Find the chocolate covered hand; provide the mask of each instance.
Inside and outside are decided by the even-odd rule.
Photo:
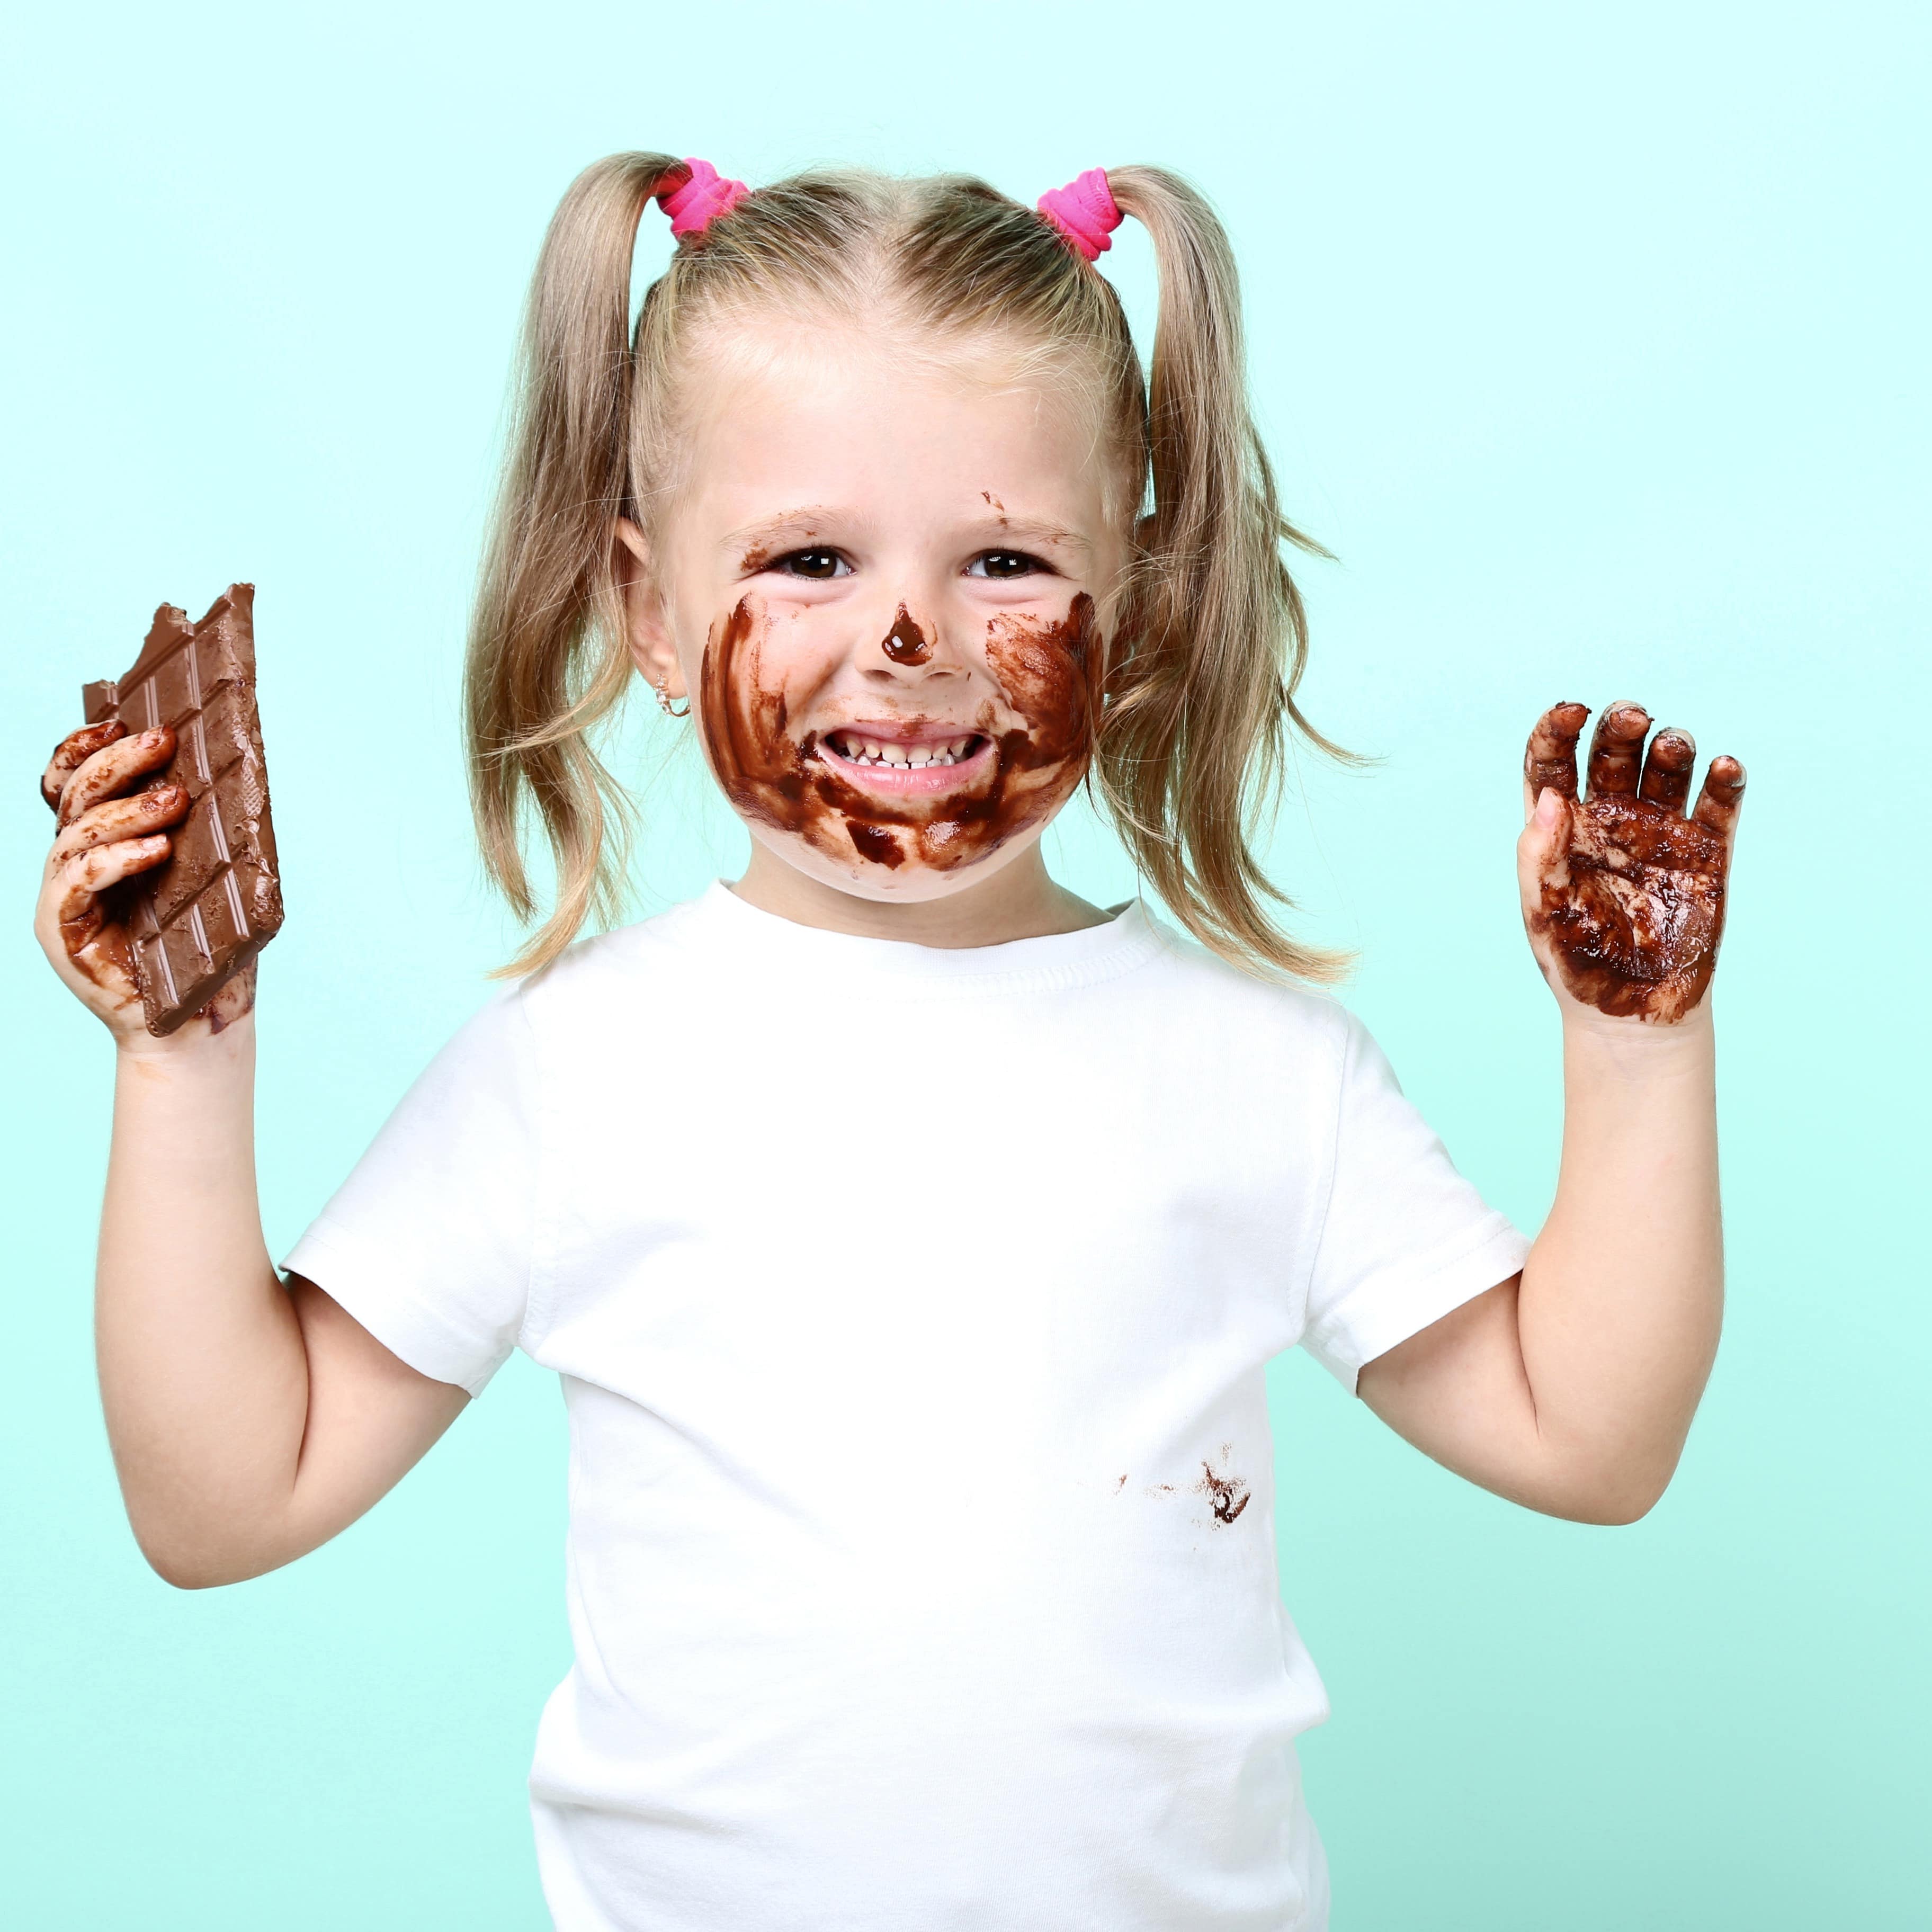
[[[138,789],[144,780],[168,764],[175,751],[175,734],[166,728],[130,735],[121,724],[110,721],[71,733],[56,748],[40,782],[41,794],[58,819],[36,911],[35,932],[56,972],[76,996],[120,1038],[146,1037],[129,934],[112,887],[166,860],[172,848],[167,829],[178,824],[189,809],[188,794],[178,784]],[[201,1015],[207,1029],[217,1031],[253,1004],[253,968],[221,990]]]
[[[1664,1024],[1676,1022],[1700,1004],[1714,970],[1724,922],[1728,871],[1746,778],[1742,764],[1728,756],[1712,760],[1694,808],[1686,816],[1696,751],[1688,734],[1666,728],[1644,747],[1652,721],[1640,706],[1624,702],[1601,714],[1589,751],[1587,795],[1580,795],[1576,749],[1589,708],[1580,704],[1558,704],[1544,715],[1529,737],[1525,770],[1527,824],[1518,848],[1525,921],[1538,962],[1558,994],[1612,1016]]]

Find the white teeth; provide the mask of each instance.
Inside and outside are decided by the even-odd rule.
[[[846,760],[857,764],[914,770],[952,766],[965,758],[976,740],[970,736],[948,741],[914,744],[895,740],[878,741],[862,739],[844,731],[830,734],[827,741],[832,749]]]

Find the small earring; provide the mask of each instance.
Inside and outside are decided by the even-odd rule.
[[[690,715],[688,701],[681,710],[674,707],[668,691],[668,674],[661,671],[655,680],[654,686],[656,695],[662,711],[668,717],[680,719]]]

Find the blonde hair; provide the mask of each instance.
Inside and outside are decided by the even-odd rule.
[[[1281,784],[1292,734],[1332,754],[1294,701],[1307,651],[1304,611],[1282,546],[1319,550],[1286,520],[1247,401],[1236,269],[1225,232],[1204,199],[1174,175],[1143,166],[1106,172],[1115,202],[1148,232],[1159,274],[1159,317],[1145,380],[1115,290],[1042,217],[970,177],[900,180],[860,172],[810,172],[758,190],[682,244],[629,326],[632,254],[646,203],[688,175],[672,156],[623,153],[596,163],[573,182],[548,230],[524,326],[520,406],[470,635],[464,691],[472,805],[485,868],[522,920],[539,911],[521,842],[525,806],[534,804],[554,863],[554,905],[506,973],[529,972],[556,957],[587,921],[620,917],[633,807],[591,742],[631,679],[616,556],[619,518],[648,525],[675,461],[676,380],[700,332],[766,310],[892,318],[943,337],[998,336],[1043,352],[1092,384],[1104,410],[1124,517],[1136,517],[1131,564],[1117,609],[1090,780],[1143,878],[1197,939],[1244,969],[1321,980],[1337,976],[1338,957],[1288,937],[1270,914],[1292,904],[1268,879],[1255,846]]]

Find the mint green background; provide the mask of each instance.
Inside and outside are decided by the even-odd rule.
[[[200,610],[232,576],[259,584],[262,695],[291,911],[262,998],[264,1211],[286,1244],[432,1050],[478,999],[505,936],[467,845],[454,716],[466,596],[490,488],[516,306],[543,223],[572,172],[617,148],[694,148],[754,182],[818,160],[968,169],[1028,197],[1094,164],[1149,160],[1179,167],[1216,199],[1241,251],[1254,340],[1255,386],[1296,515],[1340,554],[1306,576],[1315,627],[1312,713],[1376,768],[1311,772],[1279,845],[1312,929],[1361,946],[1352,995],[1465,1168],[1532,1227],[1552,1184],[1559,1114],[1554,1016],[1520,939],[1510,866],[1524,730],[1557,697],[1634,697],[1750,762],[1753,782],[1719,998],[1732,1301],[1725,1348],[1676,1484],[1642,1524],[1592,1531],[1533,1517],[1459,1484],[1384,1432],[1297,1357],[1276,1370],[1287,1599],[1324,1671],[1336,1708],[1304,1753],[1337,1880],[1337,1932],[1932,1925],[1922,1846],[1925,1798],[1923,842],[1916,811],[1928,572],[1925,11],[1921,7],[1638,5],[46,8],[15,16],[1,134],[6,1347],[0,1361],[0,1922],[34,1928],[538,1928],[522,1781],[536,1712],[565,1660],[560,1403],[520,1359],[394,1496],[341,1540],[289,1571],[229,1592],[172,1593],[145,1570],[119,1512],[91,1378],[88,1294],[110,1057],[96,1028],[56,990],[26,931],[48,826],[31,785],[46,749],[75,720],[77,685],[122,667],[164,597]],[[646,904],[688,894],[740,848],[686,761],[656,785]],[[1120,897],[1126,876],[1104,840],[1073,825],[1054,836],[1066,877],[1095,897]],[[1145,250],[1130,226],[1106,261],[1146,314]],[[641,712],[626,755],[641,776],[669,735]],[[380,935],[405,905],[420,944],[400,954]]]

